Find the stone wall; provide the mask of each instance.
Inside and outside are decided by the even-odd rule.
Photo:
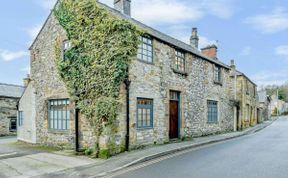
[[[256,88],[255,84],[254,84],[248,80],[245,76],[242,75],[237,77],[237,98],[240,102],[240,110],[238,128],[243,129],[254,125],[257,124],[257,105],[256,96],[254,92],[254,91]],[[248,92],[247,90],[248,88]]]
[[[11,134],[10,129],[10,122],[11,118],[14,119],[18,118],[17,117],[17,110],[16,106],[19,99],[18,98],[14,98],[0,97],[0,136],[3,136]]]
[[[201,136],[225,132],[233,130],[233,107],[230,101],[232,95],[231,86],[230,71],[226,69],[222,68],[222,75],[223,81],[222,85],[214,84],[214,64],[187,53],[186,56],[186,68],[187,76],[179,73],[174,72],[173,68],[175,56],[175,49],[154,39],[154,60],[153,64],[147,64],[136,59],[131,66],[130,73],[131,84],[130,95],[130,123],[131,131],[130,136],[132,145],[137,146],[145,144],[162,143],[167,142],[169,138],[169,91],[180,91],[180,137]],[[136,102],[138,97],[153,99],[154,113],[153,128],[147,129],[137,129],[136,122]],[[207,100],[216,100],[219,104],[219,119],[217,123],[209,124],[207,118]]]
[[[148,144],[161,144],[169,141],[169,91],[180,91],[180,137],[195,137],[231,131],[233,130],[233,105],[230,101],[232,97],[230,73],[229,69],[221,68],[223,84],[215,84],[213,80],[214,78],[214,64],[188,53],[186,55],[186,74],[182,74],[174,72],[173,68],[175,56],[174,48],[154,39],[154,64],[148,64],[135,59],[130,67],[129,77],[132,82],[130,88],[130,143],[132,147],[135,147]],[[31,79],[34,83],[35,91],[35,106],[36,114],[35,118],[36,128],[36,139],[39,144],[46,145],[74,147],[75,143],[74,103],[71,101],[70,112],[70,130],[63,132],[59,132],[48,129],[48,99],[70,98],[65,86],[57,72],[55,61],[55,46],[56,40],[64,41],[66,38],[65,32],[57,22],[54,16],[51,15],[31,49]],[[126,95],[124,85],[121,87],[120,98],[123,104],[122,111],[118,113],[118,117],[115,124],[117,128],[106,128],[99,141],[102,148],[108,147],[109,144],[118,150],[123,148],[125,142],[126,126]],[[137,129],[136,124],[136,105],[137,97],[148,98],[153,99],[154,111],[153,129]],[[80,142],[82,147],[88,147],[96,143],[97,139],[84,116],[80,116]],[[207,100],[213,100],[218,101],[218,122],[212,124],[207,121]]]
[[[51,99],[66,99],[70,97],[63,81],[61,80],[56,67],[55,60],[55,46],[58,39],[61,42],[67,39],[64,29],[60,26],[58,22],[52,13],[48,19],[44,27],[37,38],[31,49],[31,79],[34,83],[36,94],[35,102],[36,116],[36,139],[38,144],[56,146],[62,146],[71,148],[75,147],[75,124],[74,120],[75,116],[75,105],[72,100],[70,103],[70,123],[68,131],[57,131],[48,129],[48,101]],[[89,125],[86,121],[84,117],[80,117],[80,134],[79,132],[81,146],[85,146],[95,141],[91,141],[93,138]]]

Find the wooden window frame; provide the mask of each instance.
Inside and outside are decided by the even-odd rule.
[[[186,57],[184,52],[180,50],[176,49],[175,50],[175,55],[174,68],[178,71],[184,73],[186,72],[186,60],[185,56]]]
[[[142,36],[141,35],[140,40],[141,41],[138,47],[137,55],[137,59],[140,61],[151,64],[153,64],[154,60],[153,59],[153,39],[149,36]]]
[[[18,124],[19,128],[20,126],[24,126],[23,125],[24,118],[23,111],[18,111]]]
[[[222,70],[221,66],[217,65],[214,65],[213,76],[214,74],[213,79],[215,84],[222,84],[223,80],[222,82]]]
[[[153,105],[153,99],[147,98],[137,98],[136,116],[137,122],[136,120],[137,129],[149,129],[153,128]],[[145,102],[145,100],[151,102],[151,104],[143,104],[139,103],[140,101]],[[145,122],[146,124],[144,125],[144,114],[143,110],[145,110],[146,116]],[[150,121],[148,121],[148,117],[147,113],[148,109],[150,113]],[[140,123],[139,113],[140,115],[139,110],[142,110],[141,117],[141,121]]]
[[[210,123],[218,123],[218,113],[219,115],[218,108],[218,101],[212,100],[207,100],[207,122]]]
[[[51,130],[67,131],[70,130],[70,119],[70,103],[69,99],[51,99],[49,100],[48,101],[48,129]],[[65,108],[65,109],[57,108],[57,107],[61,106],[62,104]],[[59,113],[60,111],[61,116],[60,118]],[[60,101],[60,105],[59,103]],[[55,108],[53,108],[54,106]],[[59,124],[60,123],[62,124]]]

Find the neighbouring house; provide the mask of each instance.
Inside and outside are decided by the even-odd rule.
[[[22,86],[7,84],[0,83],[0,136],[4,136],[9,135],[16,132],[17,128],[17,105],[20,98],[25,88]]]
[[[175,139],[208,135],[233,131],[235,127],[235,113],[233,108],[235,107],[234,94],[235,86],[231,77],[231,68],[217,59],[217,49],[216,45],[210,45],[198,51],[198,36],[196,27],[192,29],[191,44],[184,43],[135,20],[130,17],[130,0],[114,0],[115,9],[100,3],[98,5],[107,9],[114,15],[122,19],[128,20],[146,31],[146,34],[141,37],[138,53],[129,68],[129,79],[131,83],[128,88],[123,82],[120,92],[119,100],[123,103],[122,108],[117,117],[117,123],[118,127],[112,136],[109,129],[105,130],[98,140],[93,134],[92,129],[85,117],[77,109],[57,71],[55,60],[55,41],[61,38],[63,42],[63,50],[68,46],[66,33],[52,13],[50,15],[30,48],[31,56],[31,73],[28,86],[19,103],[19,112],[23,117],[23,122],[18,130],[18,139],[24,141],[43,145],[64,146],[72,148],[93,146],[98,141],[101,149],[109,149],[109,144],[123,149],[127,143],[130,149],[145,145],[166,143],[171,139]],[[247,125],[254,125],[255,95],[256,85],[247,78],[244,74],[238,73],[237,77],[239,98],[243,104],[244,110],[239,121],[239,126],[244,126],[247,119]],[[249,103],[248,118],[245,109]],[[246,88],[250,88],[247,94]]]
[[[272,113],[271,100],[272,100],[270,96],[268,95],[267,94],[266,90],[260,90],[262,91],[258,91],[258,99],[260,110],[260,120],[257,122],[261,122],[266,121],[271,119],[271,111]]]
[[[257,112],[259,113],[257,102],[257,85],[251,80],[243,73],[239,72],[236,68],[234,61],[235,60],[232,60],[230,65],[233,72],[231,74],[231,78],[233,78],[235,87],[237,90],[234,91],[234,99],[236,107],[235,110],[235,126],[237,130],[241,130],[248,127],[256,125],[258,120],[259,114],[257,116]]]
[[[271,110],[272,108],[271,113],[273,115],[279,115],[283,114],[283,113],[288,111],[288,103],[287,103],[284,101],[277,98],[277,94],[276,96],[275,94],[271,96]]]

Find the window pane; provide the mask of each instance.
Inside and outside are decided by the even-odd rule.
[[[153,100],[149,99],[137,99],[137,127],[139,128],[152,127],[151,122],[152,124],[153,119],[151,113],[152,113],[153,105]]]

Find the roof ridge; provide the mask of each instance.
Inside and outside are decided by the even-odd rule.
[[[0,82],[0,85],[11,86],[17,87],[26,88],[24,86],[20,85],[13,84],[3,83]]]

